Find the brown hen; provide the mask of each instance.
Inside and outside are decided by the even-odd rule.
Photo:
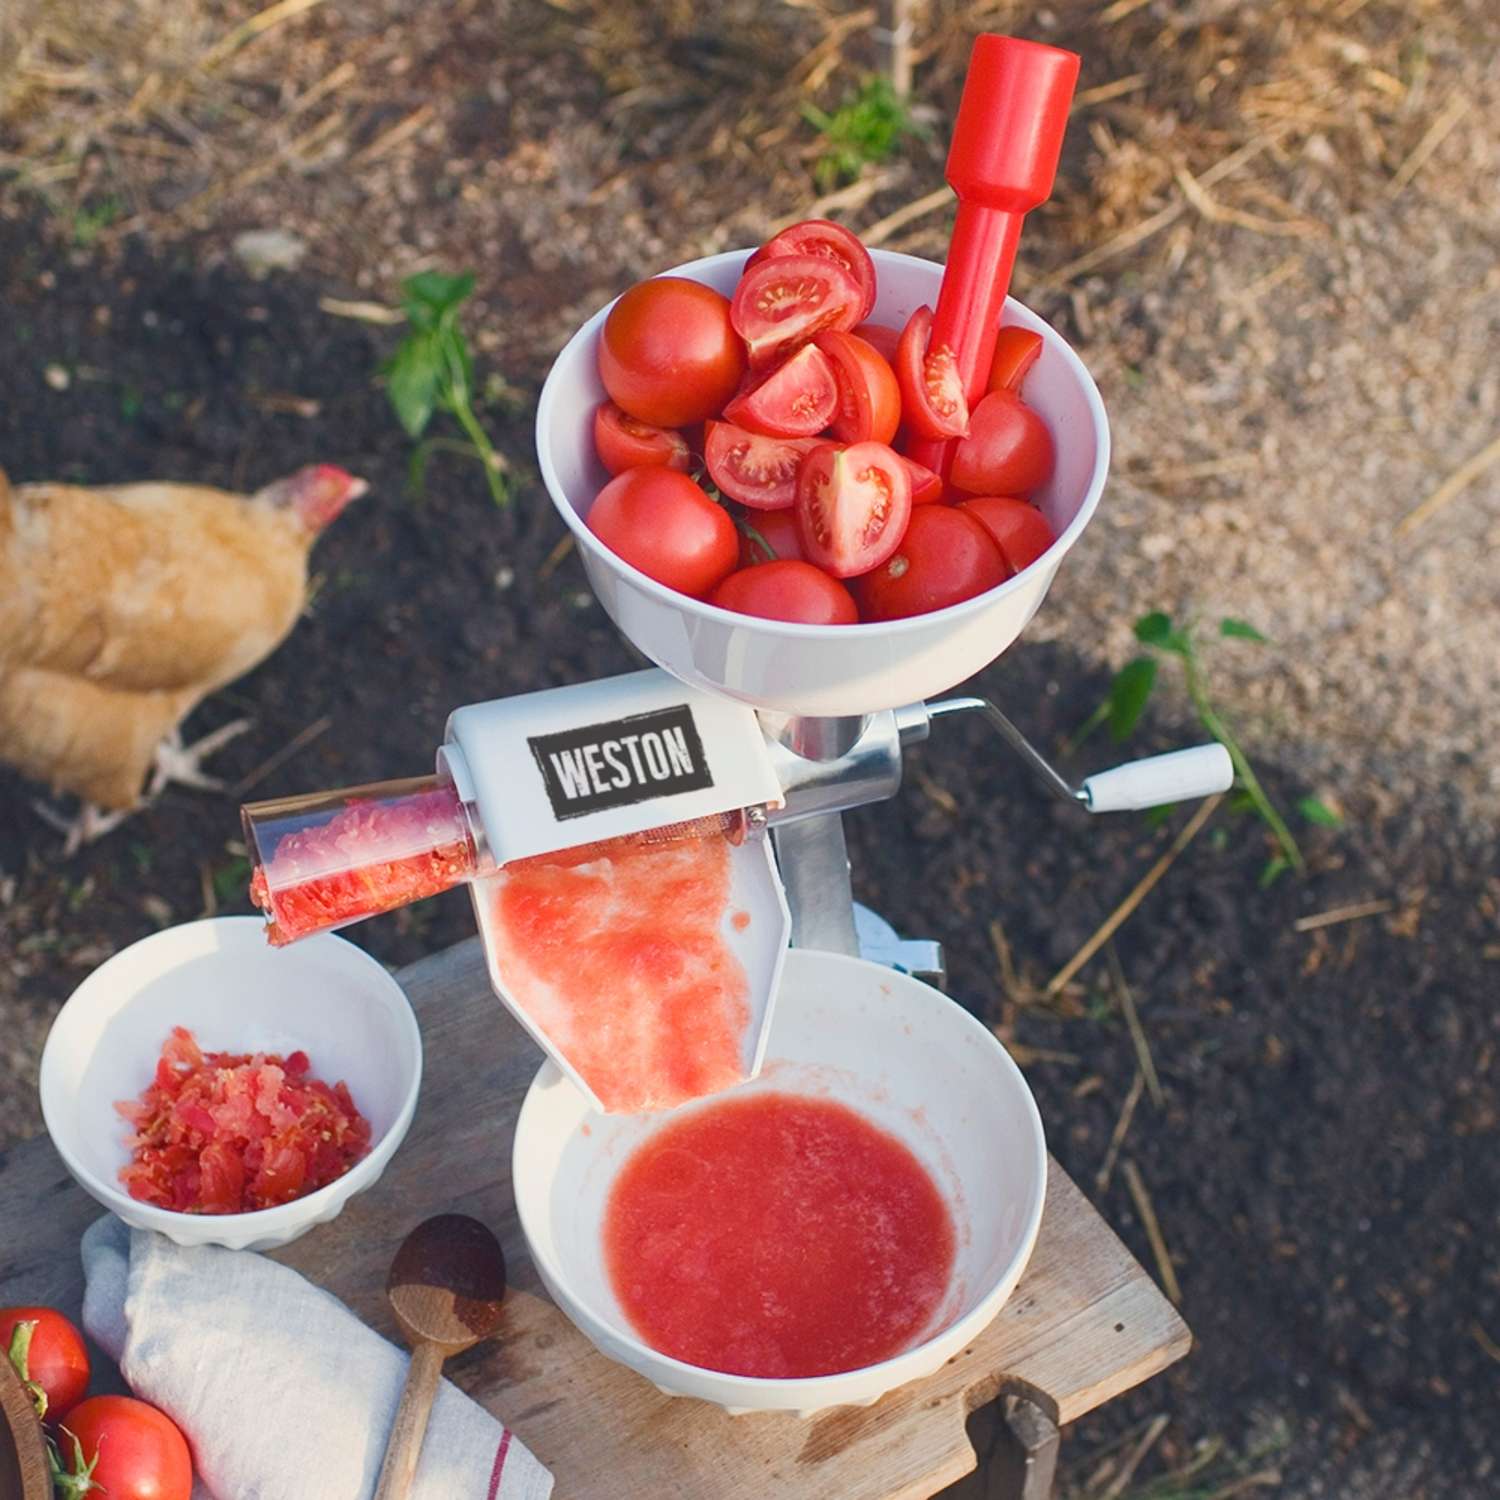
[[[156,483],[87,487],[42,483],[11,487],[0,471],[0,760],[112,813],[102,816],[91,807],[68,829],[70,846],[107,830],[140,805],[145,779],[154,767],[153,794],[169,778],[208,784],[195,763],[228,736],[222,731],[188,752],[181,749],[176,727],[199,701],[261,663],[289,633],[306,603],[308,553],[319,534],[367,485],[335,466],[310,466],[249,496],[190,484]]]

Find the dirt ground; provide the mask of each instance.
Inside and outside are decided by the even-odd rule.
[[[1343,830],[1300,829],[1312,868],[1260,891],[1264,832],[1220,813],[1118,936],[1116,956],[1139,1005],[1164,1097],[1140,1100],[1123,1149],[1149,1187],[1199,1345],[1187,1362],[1073,1433],[1066,1482],[1077,1496],[1480,1497],[1496,1487],[1500,1319],[1494,1059],[1500,928],[1496,843],[1500,468],[1489,467],[1413,530],[1396,524],[1500,432],[1500,217],[1484,185],[1500,170],[1498,19],[1486,4],[1129,5],[929,5],[917,18],[915,90],[922,135],[821,206],[887,246],[940,257],[949,211],[900,216],[940,184],[943,141],[974,30],[1009,29],[1080,49],[1083,89],[1054,203],[1030,225],[1017,290],[1075,341],[1104,389],[1118,447],[1110,492],[1024,642],[977,680],[1044,744],[1057,748],[1094,706],[1144,610],[1252,620],[1274,644],[1215,648],[1210,679],[1283,805],[1314,792],[1347,815]],[[310,610],[284,649],[194,715],[190,738],[244,713],[255,727],[218,758],[225,796],[179,791],[70,861],[30,805],[44,791],[0,772],[0,1143],[35,1131],[34,1067],[51,1014],[91,966],[153,927],[243,905],[236,801],[424,769],[454,703],[626,669],[633,661],[568,557],[546,570],[561,529],[533,473],[528,408],[553,352],[582,314],[648,270],[740,243],[810,209],[818,144],[798,101],[833,107],[873,58],[869,14],[832,6],[592,4],[311,6],[259,34],[237,32],[253,5],[54,6],[21,1],[0,32],[0,462],[14,480],[173,477],[247,488],[314,459],[347,464],[373,488],[318,546]],[[998,1026],[1024,1059],[1056,1152],[1149,1267],[1153,1255],[1121,1170],[1096,1178],[1137,1069],[1117,984],[1102,956],[1052,1003],[1037,996],[1182,825],[1089,824],[1041,802],[1006,752],[976,727],[943,724],[895,804],[850,819],[860,894],[908,930],[949,944],[953,992]],[[400,331],[328,305],[393,302],[398,276],[425,264],[479,273],[470,325],[492,396],[483,414],[512,469],[514,503],[496,512],[471,464],[439,454],[422,499],[406,491],[407,444],[371,376]],[[451,896],[351,933],[392,964],[469,934],[468,903]],[[306,248],[299,265],[255,280],[232,246],[245,229],[284,229]],[[1183,700],[1170,694],[1147,716],[1141,751],[1198,738]],[[1372,899],[1389,904],[1369,918],[1298,932],[1297,919]],[[1130,1479],[1120,1463],[1158,1412],[1170,1419]],[[1103,738],[1077,753],[1079,770],[1107,762]]]

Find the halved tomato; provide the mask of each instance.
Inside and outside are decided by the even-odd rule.
[[[872,257],[854,233],[836,222],[826,219],[812,219],[797,223],[778,233],[758,251],[746,268],[762,260],[795,255],[822,256],[841,266],[861,290],[861,304],[856,321],[864,319],[873,308],[876,297],[876,273]]]
[[[683,435],[677,431],[641,422],[609,400],[596,409],[594,421],[594,442],[600,461],[613,476],[633,467],[659,466],[685,473],[689,466],[689,446]]]
[[[790,509],[795,499],[797,474],[803,456],[819,443],[817,438],[786,439],[759,435],[727,421],[708,422],[704,457],[712,481],[722,493],[756,510]]]
[[[1004,390],[1019,394],[1026,375],[1038,360],[1043,348],[1043,340],[1040,334],[1014,325],[1000,328],[987,386],[989,392]]]
[[[747,344],[751,365],[761,369],[795,350],[824,328],[851,329],[860,319],[862,292],[852,276],[836,261],[826,256],[790,255],[766,259],[744,272],[731,303],[730,321],[734,329]]]
[[[852,624],[858,621],[858,611],[847,587],[808,562],[797,560],[768,561],[738,570],[723,581],[709,597],[708,603],[728,610],[769,619],[821,625]]]
[[[957,508],[978,520],[995,540],[1012,569],[1019,572],[1043,554],[1052,544],[1054,537],[1048,522],[1038,509],[1027,501],[1015,498],[990,496],[964,501]]]
[[[1004,555],[984,527],[973,518],[947,506],[926,506],[914,512],[902,543],[884,563],[855,581],[853,587],[863,621],[889,620],[930,612],[964,601],[1005,581],[1012,571]]]
[[[911,483],[903,460],[886,445],[870,442],[843,448],[831,443],[817,445],[803,460],[798,474],[796,508],[800,536],[807,559],[839,579],[854,576],[879,566],[898,547],[911,515]]]
[[[900,337],[895,368],[901,391],[905,422],[917,436],[935,440],[965,436],[970,428],[967,402],[957,368],[955,352],[945,345],[935,349],[929,348],[933,315],[931,309],[923,305],[914,311]]]
[[[806,561],[795,513],[791,508],[762,511],[736,521],[741,537],[739,562],[742,568],[777,559]]]
[[[810,437],[824,431],[839,409],[840,389],[831,361],[815,344],[807,344],[758,382],[741,391],[724,409],[724,419],[752,432],[775,437]]]
[[[862,338],[873,347],[890,363],[894,366],[900,339],[900,330],[864,321],[853,329],[854,334]]]
[[[911,485],[913,507],[942,500],[944,495],[944,486],[940,475],[931,469],[902,455],[902,459],[907,469]]]
[[[828,358],[837,389],[837,409],[830,425],[831,436],[845,443],[872,441],[890,444],[896,433],[901,417],[900,387],[889,364],[870,343],[850,332],[826,331],[817,335],[813,345]]]
[[[1047,481],[1055,461],[1054,441],[1045,423],[1034,410],[1008,391],[996,391],[983,396],[971,416],[969,434],[955,446],[949,478],[956,488],[974,496],[1010,496],[1027,494]]]

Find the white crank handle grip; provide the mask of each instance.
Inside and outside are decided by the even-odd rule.
[[[1090,813],[1143,809],[1201,798],[1230,789],[1235,771],[1225,746],[1216,742],[1132,762],[1087,778],[1082,785],[1083,799]]]

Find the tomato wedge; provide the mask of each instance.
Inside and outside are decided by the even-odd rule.
[[[1019,572],[1043,554],[1054,541],[1052,530],[1040,511],[1028,502],[1017,498],[989,496],[963,501],[957,508],[975,518],[993,537],[1011,568]]]
[[[934,440],[966,436],[969,430],[969,413],[953,350],[945,346],[929,349],[933,315],[931,309],[923,305],[914,311],[900,337],[895,368],[900,386],[905,421],[915,435]]]
[[[747,270],[739,282],[731,304],[730,319],[733,329],[746,342],[752,367],[763,368],[790,353],[825,328],[848,330],[861,320],[862,292],[850,274],[837,261],[825,256],[789,255],[767,258]]]
[[[1012,575],[1007,559],[983,526],[957,509],[944,506],[927,506],[913,513],[908,529],[897,550],[879,567],[857,579],[853,586],[862,619],[868,622],[907,617],[949,607],[999,585]]]
[[[984,395],[971,415],[969,435],[955,446],[949,479],[956,488],[975,496],[1013,496],[1027,494],[1046,482],[1054,468],[1055,452],[1051,433],[1039,415],[1016,396],[1005,390]]]
[[[1038,360],[1043,348],[1043,337],[1033,331],[1014,325],[1000,328],[987,386],[987,392],[1005,390],[1019,395],[1025,377]]]
[[[853,329],[853,333],[866,341],[890,363],[894,366],[900,339],[900,331],[886,326],[864,321]]]
[[[846,586],[811,564],[797,559],[765,562],[738,570],[722,582],[709,597],[709,603],[724,609],[770,619],[821,625],[852,624],[858,621],[858,611]]]
[[[869,442],[843,448],[831,443],[817,445],[803,460],[797,480],[796,516],[806,558],[838,579],[856,576],[880,565],[899,546],[911,515],[911,487],[907,471],[900,457],[884,444]]]
[[[795,501],[797,473],[802,459],[820,441],[815,438],[786,439],[759,435],[725,420],[708,423],[704,457],[711,480],[722,493],[756,510],[788,510]]]
[[[758,251],[746,268],[762,260],[795,255],[820,256],[832,260],[848,273],[860,290],[862,300],[856,321],[867,318],[876,300],[876,272],[872,257],[854,233],[836,222],[826,219],[812,219],[797,223],[780,232]]]
[[[854,334],[840,331],[826,331],[817,335],[813,345],[827,357],[837,389],[837,408],[830,425],[831,436],[847,444],[874,441],[890,445],[900,423],[901,403],[899,385],[889,364],[872,345]]]
[[[658,466],[682,472],[689,468],[689,447],[682,434],[672,429],[657,427],[637,420],[611,401],[606,401],[596,409],[594,421],[594,442],[600,461],[613,476],[633,467]]]
[[[807,344],[758,382],[736,396],[724,409],[724,419],[752,432],[775,437],[811,437],[823,431],[840,407],[840,389],[831,360],[814,344]]]
[[[912,505],[917,506],[942,500],[944,495],[944,485],[940,475],[925,466],[902,455],[902,460],[907,469],[912,491]]]

